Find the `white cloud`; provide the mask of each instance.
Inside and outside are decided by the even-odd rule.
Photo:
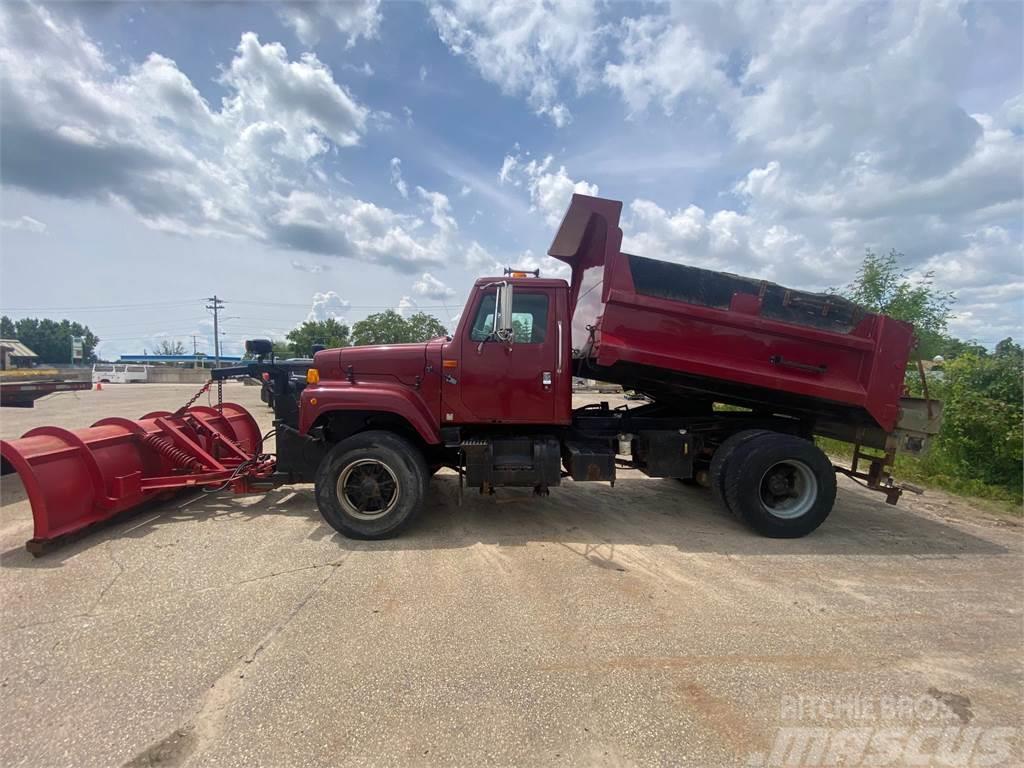
[[[484,276],[501,274],[502,266],[493,254],[478,242],[473,241],[466,250],[465,255],[466,268],[472,276]]]
[[[411,297],[407,295],[402,296],[397,307],[397,313],[403,317],[406,317],[419,311],[419,307],[417,302]]]
[[[457,224],[451,213],[450,203],[448,197],[439,192],[426,190],[422,187],[416,186],[417,193],[424,202],[432,223],[436,226],[441,236],[452,236],[458,228]]]
[[[492,0],[486,3],[475,0],[456,0],[435,4],[431,9],[431,16],[443,41],[454,54],[466,57],[488,81],[495,83],[506,93],[524,96],[531,107],[539,114],[547,115],[559,128],[569,123],[572,116],[561,95],[561,80],[572,80],[580,93],[587,90],[594,81],[592,62],[599,52],[601,35],[597,27],[597,13],[594,3],[588,0],[526,6],[513,0]]]
[[[500,183],[524,184],[529,192],[533,209],[540,211],[549,225],[558,225],[568,206],[573,193],[595,196],[599,194],[598,185],[582,180],[576,181],[569,177],[565,166],[559,166],[557,170],[551,171],[554,160],[553,156],[549,155],[539,162],[535,158],[525,163],[523,157],[519,156],[506,155],[499,176]]]
[[[133,210],[149,227],[178,234],[244,237],[277,247],[383,264],[411,272],[449,258],[444,249],[454,221],[440,216],[445,233],[424,231],[421,221],[331,190],[337,171],[324,166],[341,149],[360,143],[371,113],[336,81],[330,69],[310,52],[293,61],[280,43],[262,43],[255,34],[245,33],[219,79],[226,92],[218,110],[210,105],[174,61],[155,53],[119,74],[80,26],[38,6],[19,3],[0,7],[0,75],[5,80],[0,169],[3,183],[46,195],[110,202]]]
[[[329,68],[311,54],[304,54],[299,61],[289,61],[286,49],[279,43],[262,44],[254,33],[244,33],[229,68],[222,77],[222,83],[234,90],[234,95],[225,101],[225,110],[236,125],[263,130],[270,128],[274,148],[281,154],[307,160],[326,152],[325,138],[342,147],[358,144],[366,124],[368,110],[353,99],[347,91],[335,81]],[[170,60],[160,58],[167,77],[193,98],[199,98],[187,79]],[[199,112],[208,112],[197,100],[189,106]]]
[[[652,100],[657,100],[666,113],[672,113],[680,96],[686,93],[721,95],[729,91],[728,81],[721,68],[725,57],[706,48],[684,23],[672,23],[668,17],[645,16],[640,19],[624,19],[625,34],[620,44],[622,63],[607,63],[604,73],[604,82],[621,92],[623,98],[633,111],[644,111]]]
[[[302,44],[308,47],[316,46],[320,41],[322,31],[325,25],[332,25],[343,35],[347,36],[346,47],[352,47],[361,36],[370,39],[377,37],[381,19],[380,8],[380,0],[345,0],[341,1],[329,0],[301,0],[286,3],[277,11],[284,24],[291,27]]]
[[[349,309],[350,302],[343,300],[335,291],[314,293],[310,310],[306,318],[306,322],[319,322],[329,319],[342,320]]]
[[[539,269],[541,278],[559,278],[569,280],[571,271],[566,263],[550,258],[543,254],[539,257],[535,255],[531,249],[528,249],[510,258],[509,268],[532,272]]]
[[[357,65],[346,63],[341,64],[344,71],[356,73],[368,77],[373,76],[375,72],[373,68],[368,62],[365,62],[361,65]]]
[[[401,167],[401,160],[397,157],[393,157],[390,162],[391,178],[392,183],[403,198],[408,198],[408,187],[402,176]]]
[[[419,219],[368,202],[349,198],[316,195],[311,193],[292,190],[287,197],[281,198],[268,226],[272,239],[312,253],[347,256],[361,260],[386,265],[402,272],[415,271],[419,266],[440,264],[449,259],[447,230],[438,232],[430,237],[416,237],[422,223]]]
[[[518,180],[513,177],[513,173],[519,166],[518,156],[506,155],[503,160],[502,166],[498,174],[499,182],[503,184],[507,182],[513,183],[517,185],[519,184]]]
[[[722,270],[811,287],[828,283],[831,274],[825,268],[829,260],[821,258],[823,254],[801,235],[778,223],[764,223],[747,215],[731,210],[720,210],[710,214],[694,204],[673,212],[666,211],[650,200],[636,199],[629,205],[623,226],[624,236],[623,250],[639,255],[711,269]]]
[[[15,219],[7,219],[0,221],[0,228],[6,229],[17,230],[40,234],[46,232],[47,228],[47,224],[27,215],[23,215]]]
[[[556,127],[563,128],[572,122],[572,115],[567,106],[563,103],[557,103],[552,105],[539,107],[537,111],[538,114],[545,115],[549,117]]]
[[[456,292],[446,284],[427,271],[421,275],[420,279],[413,283],[412,290],[415,295],[429,299],[442,302],[455,296]]]

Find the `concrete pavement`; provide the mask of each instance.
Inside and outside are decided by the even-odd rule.
[[[835,512],[816,534],[794,542],[762,539],[718,509],[706,491],[623,471],[615,486],[567,483],[543,500],[517,488],[455,504],[455,475],[435,476],[428,509],[405,536],[385,542],[353,542],[336,535],[318,516],[310,487],[283,488],[260,496],[193,495],[156,507],[37,560],[21,548],[31,533],[31,512],[8,481],[0,517],[0,765],[11,766],[639,765],[771,765],[794,756],[793,732],[826,744],[817,763],[808,749],[795,765],[818,765],[854,731],[868,735],[859,757],[845,745],[847,766],[878,755],[880,728],[898,732],[890,765],[911,765],[914,751],[936,762],[941,734],[963,740],[977,729],[965,766],[1007,752],[999,764],[1021,765],[1020,716],[1024,688],[1022,614],[1024,559],[1020,525],[982,513],[937,491],[905,499],[896,509],[842,478]],[[193,392],[190,386],[128,385],[45,400],[33,411],[0,414],[0,434],[10,438],[41,422],[80,427],[107,415],[133,416],[182,403]],[[270,418],[254,387],[228,385],[225,398],[244,403],[268,427]]]

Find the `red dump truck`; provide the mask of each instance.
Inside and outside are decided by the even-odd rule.
[[[221,486],[248,493],[287,483],[314,482],[318,507],[329,524],[346,536],[371,539],[395,536],[416,517],[437,468],[456,470],[459,485],[490,494],[505,486],[531,487],[540,495],[567,480],[614,483],[619,466],[708,486],[721,503],[765,536],[798,537],[817,529],[834,505],[837,470],[885,493],[890,504],[901,494],[888,473],[898,450],[919,454],[939,427],[940,403],[904,397],[904,379],[914,339],[911,325],[865,310],[843,298],[788,289],[773,283],[622,252],[619,202],[575,194],[548,254],[570,266],[570,281],[516,272],[476,281],[453,335],[421,343],[321,350],[302,369],[272,360],[269,341],[248,342],[254,363],[212,372],[215,379],[248,376],[264,380],[274,391],[276,455],[265,454],[255,420],[235,403],[150,414],[140,420],[108,419],[77,433],[48,427],[0,445],[5,470],[23,475],[37,527],[30,550],[151,499],[186,487]],[[611,382],[644,393],[650,401],[640,407],[572,406],[573,377]],[[854,443],[853,466],[837,468],[813,442],[815,434]]]

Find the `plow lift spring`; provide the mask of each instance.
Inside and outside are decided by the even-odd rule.
[[[254,417],[242,406],[221,400],[217,407],[192,405],[211,386],[209,381],[184,405],[175,412],[152,412],[137,420],[115,417],[103,419],[84,429],[69,430],[59,427],[39,427],[14,440],[0,440],[3,473],[17,472],[23,484],[33,512],[34,534],[25,547],[35,556],[43,553],[60,540],[154,500],[166,499],[183,490],[200,488],[218,490],[229,487],[240,493],[265,490],[276,466],[274,456],[262,453],[263,438]]]

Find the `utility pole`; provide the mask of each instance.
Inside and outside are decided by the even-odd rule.
[[[224,302],[215,295],[207,298],[213,304],[206,305],[206,309],[213,311],[214,325],[215,369],[219,369],[220,357],[219,313],[219,310],[224,307]]]
[[[193,340],[194,356],[197,356],[198,352],[197,351],[197,336],[193,334],[192,336]]]

